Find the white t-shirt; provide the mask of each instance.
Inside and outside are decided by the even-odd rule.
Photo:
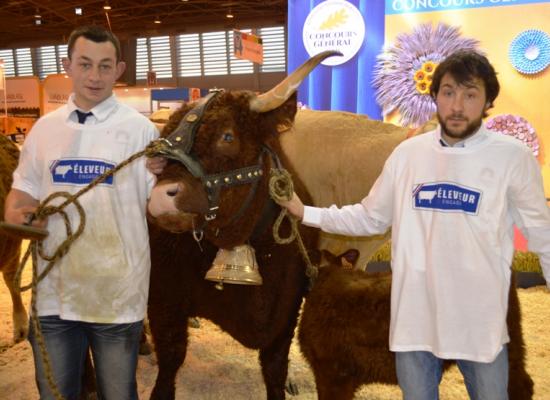
[[[369,235],[382,233],[392,225],[392,268],[393,274],[391,304],[390,349],[394,351],[428,351],[443,359],[463,359],[481,362],[493,362],[505,342],[509,341],[506,318],[513,251],[513,223],[518,224],[531,240],[533,232],[533,250],[540,253],[546,280],[550,283],[550,212],[546,204],[539,167],[529,148],[516,139],[488,131],[483,127],[464,143],[465,147],[443,147],[440,143],[440,129],[407,140],[400,144],[389,157],[381,174],[366,198],[359,204],[337,208],[320,209],[305,207],[304,224],[320,227],[329,232],[350,235]]]
[[[128,323],[143,320],[146,310],[150,270],[150,251],[145,213],[147,199],[154,183],[154,176],[147,171],[144,158],[140,158],[122,169],[104,183],[93,188],[78,199],[86,213],[86,223],[83,233],[72,245],[69,251],[38,285],[37,302],[39,316],[58,315],[63,319],[102,323]],[[133,109],[118,102],[113,95],[92,109],[93,116],[88,117],[84,124],[78,124],[72,95],[66,105],[39,119],[26,139],[14,177],[13,188],[24,191],[40,202],[54,192],[67,192],[74,194],[104,172],[145,148],[150,141],[158,137],[158,132],[150,121]],[[48,218],[49,235],[43,242],[46,254],[51,255],[66,237],[65,223],[59,213]],[[69,215],[74,232],[79,225],[79,216],[73,204],[64,209]],[[53,200],[49,205],[58,205],[66,199],[61,197]],[[39,260],[39,274],[48,262]]]

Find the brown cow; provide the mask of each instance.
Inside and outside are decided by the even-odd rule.
[[[283,399],[288,365],[288,355],[306,285],[305,266],[297,245],[279,245],[273,240],[272,227],[280,209],[269,197],[269,171],[280,164],[287,166],[288,162],[280,147],[278,127],[292,123],[296,112],[296,96],[292,93],[305,75],[328,54],[321,54],[301,67],[268,93],[259,96],[243,91],[213,93],[191,110],[188,104],[171,117],[162,134],[166,141],[158,153],[174,160],[165,167],[151,196],[149,207],[152,223],[150,230],[152,266],[148,313],[159,369],[151,399],[175,399],[174,379],[185,358],[188,338],[187,321],[189,317],[198,316],[212,320],[246,347],[258,349],[268,400]],[[263,282],[261,286],[225,285],[221,291],[204,278],[219,248],[229,249],[247,243],[254,247]],[[307,248],[315,248],[318,236],[316,230],[300,227]],[[299,180],[294,179],[295,190],[310,200]],[[289,224],[285,221],[281,234],[284,238],[289,232]]]
[[[305,185],[312,198],[312,204],[321,207],[327,207],[333,204],[340,205],[357,203],[362,199],[380,173],[386,159],[396,146],[409,135],[421,133],[435,128],[434,122],[430,122],[422,128],[411,130],[392,124],[370,119],[365,115],[336,111],[319,111],[307,110],[298,110],[292,126],[282,126],[281,146],[291,165]],[[351,237],[320,232],[320,248],[329,250],[336,255],[350,248],[357,248],[361,254],[358,263],[359,269],[365,269],[366,264],[376,249],[389,238],[389,234],[372,237]],[[149,117],[158,126],[164,126],[173,111],[161,108]]]
[[[364,384],[373,383],[397,384],[394,354],[389,351],[388,343],[389,337],[391,272],[370,273],[341,267],[340,264],[355,263],[358,257],[357,251],[351,250],[337,257],[325,252],[325,258],[330,261],[330,265],[319,269],[319,276],[311,292],[307,295],[300,320],[298,336],[301,350],[313,370],[316,383],[319,400],[351,400],[359,387]],[[511,284],[508,315],[507,319],[510,338],[509,350],[509,400],[524,400],[531,399],[533,394],[533,382],[525,369],[525,351],[520,322],[521,318],[519,302],[515,285]]]
[[[21,240],[0,233],[0,270],[2,271],[4,280],[9,290],[12,299],[13,309],[12,315],[13,325],[13,338],[16,343],[25,339],[28,333],[28,319],[26,311],[21,298],[20,292],[16,291],[14,279],[19,264]],[[0,134],[0,219],[3,219],[4,211],[4,202],[12,182],[12,175],[17,165],[19,155],[19,151],[15,144],[5,136]]]

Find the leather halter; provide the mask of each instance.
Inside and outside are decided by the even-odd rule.
[[[208,210],[205,214],[205,220],[210,221],[216,218],[219,204],[220,189],[254,182],[254,186],[234,218],[240,216],[253,198],[257,183],[263,175],[262,164],[264,153],[273,153],[263,147],[257,162],[258,164],[225,172],[207,175],[200,162],[192,151],[193,145],[204,114],[212,102],[221,91],[217,90],[210,93],[205,97],[191,110],[183,117],[178,126],[167,138],[161,139],[162,148],[158,151],[158,155],[181,162],[192,175],[202,181],[208,198]]]
[[[191,154],[191,150],[204,113],[208,107],[221,91],[213,91],[199,101],[197,105],[184,116],[175,130],[167,137],[160,140],[165,148],[159,154],[165,157],[176,160],[182,163],[194,177],[202,179],[205,173],[202,167],[196,158]]]

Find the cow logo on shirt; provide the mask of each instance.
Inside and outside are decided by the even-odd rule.
[[[470,214],[477,215],[481,197],[481,191],[477,190],[453,183],[445,182],[436,182],[434,183],[425,183],[416,185],[413,189],[413,208],[424,210],[435,210],[455,212],[464,212]]]
[[[50,167],[51,178],[54,184],[63,184],[86,185],[93,181],[93,180],[116,166],[113,164],[102,160],[86,159],[62,159],[54,161]],[[113,177],[111,174],[102,184],[113,185]]]

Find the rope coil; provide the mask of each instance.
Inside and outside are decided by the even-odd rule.
[[[318,267],[313,264],[310,259],[306,248],[301,237],[298,226],[298,219],[288,213],[287,209],[283,207],[273,226],[273,236],[276,243],[281,244],[289,244],[296,239],[301,254],[306,264],[306,275],[309,280],[309,288],[311,288],[318,275]],[[272,168],[269,181],[269,192],[274,201],[278,203],[282,201],[289,201],[292,197],[294,190],[292,179],[290,173],[284,169],[276,169]],[[288,237],[282,238],[279,233],[282,223],[285,217],[288,219],[291,225],[291,231]]]

